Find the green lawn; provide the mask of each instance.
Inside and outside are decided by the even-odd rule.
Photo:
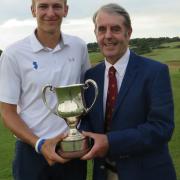
[[[175,129],[173,137],[170,143],[170,149],[174,162],[176,168],[176,172],[177,174],[178,180],[180,180],[180,72],[179,70],[173,71],[175,70],[171,71],[171,75],[173,90],[174,96],[175,114]]]
[[[14,142],[15,140],[11,133],[6,129],[4,127],[2,124],[2,122],[0,119],[0,180],[12,180],[11,173],[11,167],[12,159],[14,148]]]
[[[153,59],[155,59],[159,61],[164,62],[164,63],[174,61],[172,62],[176,61],[180,62],[180,48],[177,48],[178,44],[180,47],[180,42],[176,42],[172,43],[168,43],[160,45],[163,46],[167,48],[157,49],[153,50],[152,52],[144,55],[145,56],[149,57]]]
[[[175,109],[175,129],[174,134],[170,143],[170,150],[172,155],[176,170],[178,179],[176,180],[180,180],[180,126],[180,48],[175,48],[175,46],[180,44],[180,43],[170,43],[172,44],[167,44],[165,45],[170,47],[169,48],[157,49],[151,53],[143,55],[163,62],[168,64],[170,68],[170,71],[172,83],[174,97]],[[1,119],[0,121],[0,180],[12,180],[11,173],[11,166],[13,154],[14,142],[15,140],[11,133],[6,129],[3,127]],[[103,59],[102,55],[99,53],[90,53],[90,59],[92,60],[92,64],[94,64],[98,62]],[[88,180],[92,179],[91,178],[91,172],[92,164],[89,160],[89,163]],[[173,62],[176,61],[176,64],[172,66],[171,62]]]

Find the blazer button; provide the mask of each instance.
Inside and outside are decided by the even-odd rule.
[[[101,170],[104,170],[105,168],[104,164],[103,166],[102,164],[100,167]]]
[[[125,159],[129,158],[129,155],[123,155],[118,157],[120,158],[118,159]]]

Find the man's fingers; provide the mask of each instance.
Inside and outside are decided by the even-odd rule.
[[[93,159],[90,157],[92,157],[90,152],[88,153],[82,157],[81,156],[81,160],[88,160]]]
[[[48,160],[47,161],[49,165],[50,166],[52,166],[56,163],[54,161]]]
[[[67,136],[67,133],[62,133],[64,134],[61,134],[55,137],[55,139],[57,142],[62,140],[63,139]]]
[[[95,158],[95,155],[93,147],[89,152],[82,157],[81,156],[81,160],[89,160]]]
[[[94,133],[85,131],[82,131],[82,134],[85,136],[87,136],[93,139],[94,139]]]
[[[65,159],[60,156],[59,155],[55,153],[54,155],[53,153],[53,157],[50,158],[52,159],[48,158],[47,160],[49,165],[51,166],[58,162],[59,163],[63,164],[71,160],[69,159]]]
[[[60,156],[57,154],[56,155],[56,162],[62,163],[62,164],[67,162],[71,160],[69,159],[65,159]]]

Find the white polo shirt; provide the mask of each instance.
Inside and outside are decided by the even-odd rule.
[[[42,138],[51,138],[67,130],[67,126],[64,120],[53,114],[47,109],[42,100],[42,89],[45,85],[49,84],[55,87],[68,85],[81,82],[80,78],[90,66],[86,43],[77,37],[62,34],[62,43],[57,45],[54,49],[44,48],[37,39],[34,33],[32,35],[22,40],[15,43],[6,49],[2,54],[0,60],[0,101],[11,104],[17,104],[19,109],[19,115],[32,131],[33,133]],[[47,98],[50,106],[55,108],[56,102],[56,98],[54,94],[47,92]]]

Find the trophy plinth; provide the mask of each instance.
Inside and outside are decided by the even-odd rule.
[[[73,158],[77,158],[81,157],[87,153],[90,149],[90,139],[86,137],[77,130],[77,126],[82,116],[89,112],[89,111],[93,106],[96,100],[98,94],[98,90],[97,85],[95,81],[88,79],[90,80],[86,80],[85,84],[76,84],[67,86],[59,87],[53,87],[49,85],[44,87],[42,93],[43,102],[51,112],[58,116],[62,117],[68,125],[69,129],[68,135],[61,141],[57,144],[56,151],[61,157],[70,159]],[[89,83],[93,85],[95,89],[95,96],[91,106],[88,108],[86,108],[84,100],[84,90],[85,90],[89,87]],[[56,94],[58,102],[56,108],[56,110],[52,110],[48,105],[47,103],[45,94],[47,89],[48,89]]]
[[[77,158],[82,156],[87,153],[90,149],[90,147],[89,138],[86,137],[82,134],[76,129],[77,123],[79,122],[80,118],[81,117],[67,117],[69,118],[64,118],[69,127],[69,131],[67,137],[65,137],[62,141],[57,144],[56,152],[62,157],[65,158]]]
[[[67,137],[62,140],[62,141],[57,144],[57,149],[56,151],[61,157],[66,158],[78,158],[82,156],[87,153],[90,149],[90,147],[89,138],[88,138],[84,136],[80,133],[77,130],[77,133],[73,133],[72,131],[73,131],[74,130],[70,129],[70,132]],[[71,135],[71,131],[72,133],[72,137]]]

